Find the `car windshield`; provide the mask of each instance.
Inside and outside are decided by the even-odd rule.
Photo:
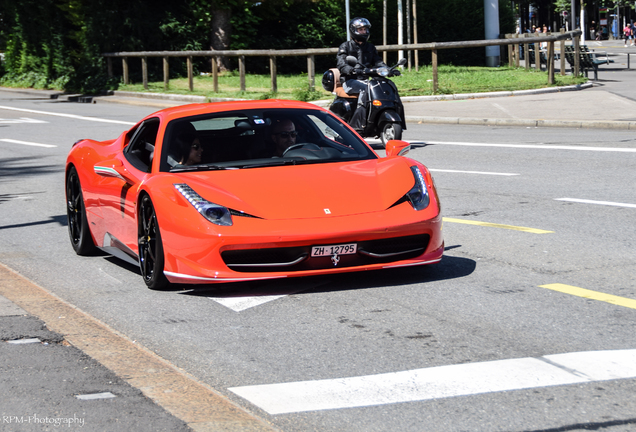
[[[324,111],[307,109],[261,109],[234,111],[194,116],[171,121],[167,126],[162,147],[161,171],[201,171],[255,168],[313,163],[325,163],[378,158],[367,145],[337,118]]]

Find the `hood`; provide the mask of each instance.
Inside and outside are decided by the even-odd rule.
[[[218,171],[182,174],[178,176],[205,199],[227,207],[266,219],[293,219],[346,216],[356,214],[376,212],[386,210],[405,194],[415,183],[408,159],[398,157],[360,161]]]

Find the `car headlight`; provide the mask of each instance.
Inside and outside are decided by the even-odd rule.
[[[174,186],[193,206],[201,215],[209,221],[217,225],[226,226],[232,226],[233,224],[232,218],[229,209],[223,206],[211,202],[204,199],[186,184],[174,184]]]
[[[411,166],[410,168],[412,172],[415,179],[415,186],[408,192],[407,192],[406,196],[410,201],[415,210],[419,211],[424,209],[428,206],[430,202],[430,198],[427,187],[426,188],[425,180],[420,170],[417,166]]]

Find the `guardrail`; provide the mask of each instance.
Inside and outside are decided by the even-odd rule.
[[[288,56],[306,56],[309,85],[311,89],[315,89],[315,55],[335,55],[339,48],[311,48],[298,50],[220,50],[198,51],[151,51],[106,53],[102,54],[107,60],[108,73],[111,78],[113,74],[112,58],[122,58],[123,84],[129,84],[129,58],[141,58],[142,78],[144,89],[148,90],[148,71],[147,62],[149,57],[163,57],[163,69],[164,89],[168,90],[169,80],[169,58],[186,58],[189,90],[194,90],[192,61],[193,57],[211,57],[213,81],[213,92],[218,92],[218,84],[217,57],[238,57],[239,66],[240,90],[246,91],[245,74],[245,57],[269,57],[272,92],[277,92],[276,58]],[[577,55],[579,47],[580,30],[555,34],[537,34],[505,35],[505,39],[498,39],[452,42],[440,42],[376,46],[379,52],[412,51],[432,51],[433,92],[438,91],[438,62],[437,55],[439,50],[465,48],[474,48],[490,46],[508,46],[508,64],[519,66],[519,58],[520,46],[524,47],[525,53],[529,52],[529,45],[547,41],[547,58],[554,59],[554,42],[560,42],[562,53],[565,40],[573,39]],[[554,84],[554,62],[547,62],[548,84]],[[535,66],[539,71],[541,67],[540,56],[535,56]],[[526,55],[525,67],[529,69],[530,65]],[[564,74],[565,67],[562,59],[561,74]],[[581,74],[577,64],[575,76]]]

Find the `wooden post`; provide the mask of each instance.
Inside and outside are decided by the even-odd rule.
[[[218,70],[217,59],[216,57],[212,57],[211,62],[213,81],[213,90],[216,94],[217,93],[219,92],[218,79]]]
[[[386,46],[387,44],[387,0],[383,0],[383,45]],[[386,65],[387,59],[387,55],[388,55],[387,51],[383,51],[383,61]],[[349,24],[348,22],[347,25]]]
[[[245,91],[246,89],[245,76],[245,56],[239,56],[239,64],[240,84],[240,91]]]
[[[414,44],[418,44],[417,22],[417,18],[416,5],[417,1],[413,1],[412,7],[413,9],[413,26]],[[419,61],[418,50],[414,50],[414,57],[415,71],[417,72],[419,68]]]
[[[169,62],[168,57],[163,57],[163,70],[164,86],[164,90],[168,91],[169,87]]]
[[[509,44],[508,46],[507,44],[508,60],[509,67],[513,67],[514,61],[514,53],[513,48],[514,50],[514,46],[513,44]],[[507,35],[506,38],[512,38],[512,35]]]
[[[107,65],[108,77],[111,78],[113,77],[113,72],[112,59],[111,57],[107,57]]]
[[[411,27],[410,22],[411,24],[410,13],[410,1],[406,0],[406,8],[405,6],[406,14],[406,22],[407,40],[407,44],[411,44]],[[411,51],[407,49],[406,53],[407,57],[407,67],[408,71],[411,71],[412,66],[411,55]]]
[[[308,77],[309,81],[309,88],[311,91],[315,90],[315,56],[310,54],[307,58]]]
[[[127,57],[123,57],[122,60],[123,80],[125,85],[129,84],[129,76],[128,59]]]
[[[525,69],[529,71],[530,65],[529,45],[526,41],[523,45],[524,49],[524,59]]]
[[[143,86],[144,90],[148,90],[148,76],[147,61],[147,57],[143,56],[141,60],[142,60],[142,78]]]
[[[193,92],[193,71],[192,56],[188,56],[187,59],[187,69],[188,83],[189,91]]]
[[[438,89],[438,67],[437,50],[433,49],[431,53],[432,55],[432,63],[433,85],[433,94],[437,93]]]
[[[548,84],[552,86],[555,82],[554,71],[554,41],[549,41],[548,43],[547,54],[546,56],[547,58]]]
[[[561,76],[565,76],[566,72],[566,68],[565,64],[566,60],[565,55],[565,40],[561,40],[560,43],[560,74]],[[565,29],[561,29],[561,34],[565,33]]]
[[[270,56],[269,59],[270,63],[270,67],[271,85],[272,93],[277,93],[277,71],[276,60],[276,56]]]
[[[575,60],[574,75],[576,77],[578,77],[580,73],[580,53],[579,38],[578,36],[573,39],[574,47],[574,62]]]
[[[537,72],[541,71],[541,61],[540,54],[541,56],[540,47],[540,43],[534,42],[533,47],[534,45],[535,63],[535,68]]]

